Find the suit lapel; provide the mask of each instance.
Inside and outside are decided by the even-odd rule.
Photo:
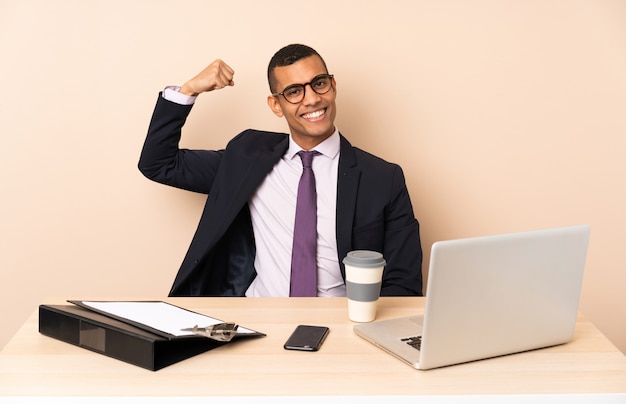
[[[338,168],[337,203],[336,212],[336,229],[338,257],[343,278],[345,278],[345,272],[342,260],[351,248],[353,224],[360,173],[352,145],[341,135],[340,158]]]
[[[209,199],[217,207],[210,210],[218,216],[212,218],[213,225],[218,233],[222,234],[241,210],[273,167],[284,154],[288,146],[288,136],[285,137],[272,148],[267,150],[256,150],[251,153],[239,152],[224,159],[222,164],[227,166],[220,168],[221,172],[230,174],[228,178],[220,175],[219,186],[213,187],[220,192],[213,192],[209,193]]]

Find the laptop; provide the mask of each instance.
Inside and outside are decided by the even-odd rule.
[[[423,315],[357,324],[352,328],[356,334],[417,369],[431,369],[562,344],[572,340],[576,321],[590,230],[588,225],[573,226],[437,242],[432,246],[425,306]]]

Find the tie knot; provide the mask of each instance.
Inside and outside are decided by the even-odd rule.
[[[311,168],[312,166],[312,160],[314,156],[319,154],[320,153],[314,150],[308,151],[301,150],[303,151],[301,151],[297,153],[300,157],[302,161],[303,167],[307,168]]]

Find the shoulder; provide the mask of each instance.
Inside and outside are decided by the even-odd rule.
[[[390,162],[380,157],[362,149],[355,147],[353,147],[355,154],[360,162],[369,164],[377,166],[388,167],[388,168],[399,167],[397,163]]]
[[[392,171],[401,170],[400,166],[396,163],[390,162],[380,157],[362,149],[354,146],[342,135],[341,138],[341,158],[343,158],[345,164],[352,166],[358,166],[363,169],[371,168],[377,170]]]
[[[228,144],[226,149],[233,149],[231,148],[242,149],[245,151],[264,152],[262,151],[273,151],[278,147],[282,147],[288,145],[288,134],[282,133],[256,130],[254,129],[248,129],[235,136]]]

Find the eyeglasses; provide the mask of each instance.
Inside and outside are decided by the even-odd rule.
[[[329,92],[332,87],[332,82],[333,74],[321,74],[312,79],[311,82],[302,84],[294,84],[287,87],[281,92],[271,94],[274,96],[282,95],[288,103],[296,104],[300,103],[304,98],[307,85],[310,85],[312,90],[316,93],[321,95]]]

